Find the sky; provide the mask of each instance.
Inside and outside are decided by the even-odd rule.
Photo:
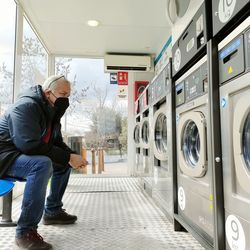
[[[8,70],[13,71],[14,46],[15,38],[15,17],[16,9],[15,7],[16,5],[14,1],[6,0],[1,0],[0,17],[0,65],[4,62],[5,62],[8,68]]]

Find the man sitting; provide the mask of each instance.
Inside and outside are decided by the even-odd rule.
[[[45,250],[52,249],[52,245],[44,241],[43,239],[37,232],[38,225],[44,212],[43,221],[44,225],[57,224],[69,224],[74,223],[77,219],[77,216],[68,214],[63,208],[62,198],[68,183],[71,168],[78,169],[86,167],[87,163],[81,156],[76,154],[64,143],[62,138],[60,120],[69,105],[69,98],[71,90],[70,82],[63,76],[51,76],[46,80],[42,86],[38,85],[30,88],[12,105],[0,119],[0,177],[7,176],[26,179],[26,184],[23,197],[21,213],[17,223],[15,244],[18,249],[24,249]],[[50,176],[51,180],[50,192],[45,204],[46,189]]]

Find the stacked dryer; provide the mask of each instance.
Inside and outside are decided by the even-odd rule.
[[[188,228],[201,238],[211,246],[213,245],[213,213],[212,170],[210,165],[211,161],[211,156],[208,151],[207,138],[209,138],[208,119],[208,88],[207,57],[205,56],[176,81],[176,131],[177,165],[177,179],[178,201],[178,213],[176,217],[181,224]]]
[[[162,209],[172,222],[173,210],[173,200],[172,177],[172,137],[171,139],[172,131],[172,114],[171,73],[171,60],[154,80],[153,80],[152,84],[154,89],[154,98],[152,108],[152,127],[153,149],[153,153],[152,162],[153,166],[152,177],[153,184],[152,197],[156,202]]]
[[[221,122],[222,154],[224,194],[225,222],[227,245],[226,249],[250,249],[250,155],[250,16],[241,25],[219,44],[220,100]]]

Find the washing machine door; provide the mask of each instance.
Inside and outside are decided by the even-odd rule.
[[[141,139],[143,146],[144,147],[146,147],[144,148],[148,147],[149,141],[149,121],[147,117],[146,117],[142,119],[141,124]]]
[[[134,141],[137,147],[138,145],[139,147],[140,141],[140,125],[138,124],[136,124],[134,130]]]
[[[242,188],[250,194],[250,106],[249,97],[243,96],[236,104],[233,116],[233,142],[234,160],[236,175]]]
[[[205,175],[207,169],[206,158],[206,129],[205,120],[204,116],[202,112],[191,111],[181,115],[178,123],[177,132],[177,145],[179,165],[180,168],[183,173],[191,177],[201,177]]]
[[[168,138],[167,133],[167,123],[166,110],[166,105],[163,105],[160,109],[155,112],[154,117],[153,125],[154,137],[154,154],[157,159],[162,161],[166,161],[167,159],[167,142]]]

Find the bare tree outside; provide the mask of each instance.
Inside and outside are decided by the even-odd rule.
[[[13,73],[7,69],[7,67],[5,63],[3,63],[0,67],[0,83],[1,81],[0,90],[0,113],[3,114],[11,103],[13,102]]]

